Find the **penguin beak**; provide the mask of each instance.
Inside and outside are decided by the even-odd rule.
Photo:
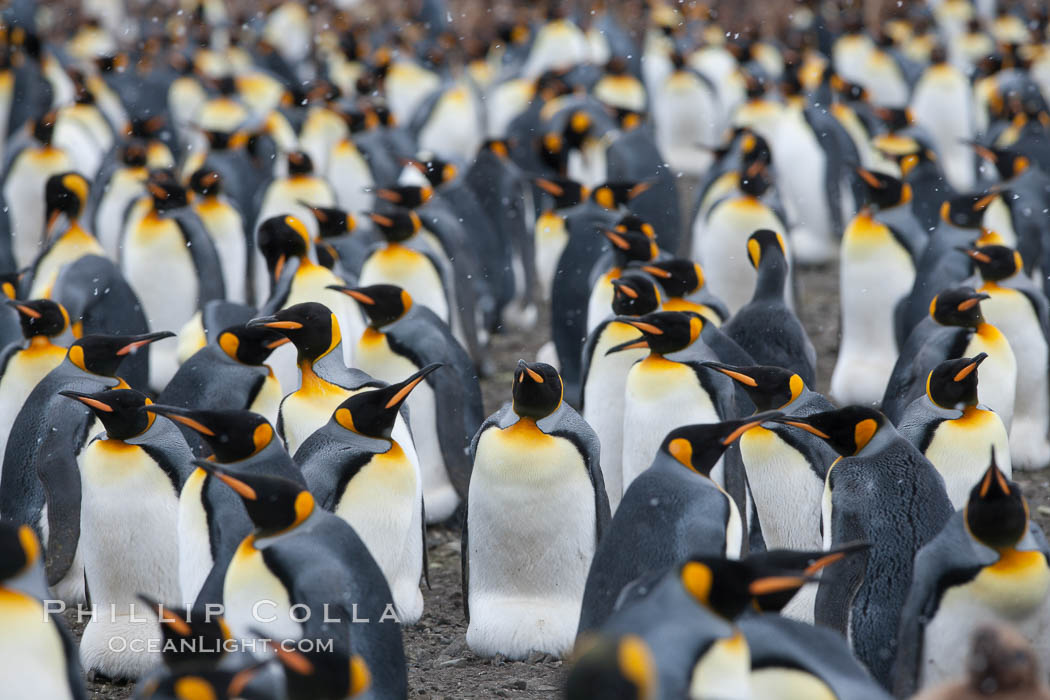
[[[45,235],[51,231],[61,215],[61,211],[57,209],[50,211],[46,224],[45,231]]]
[[[978,368],[979,365],[988,357],[987,353],[981,353],[974,357],[972,361],[961,370],[953,377],[953,381],[958,382],[962,381]]]
[[[545,383],[543,376],[534,370],[523,360],[519,359],[517,370],[518,370],[519,382],[524,380],[524,376],[529,376],[532,381],[539,384]]]
[[[607,230],[602,233],[615,247],[621,250],[628,250],[630,246],[629,242],[622,236],[616,232]]]
[[[287,260],[287,255],[281,254],[274,266],[274,273],[273,275],[275,279],[279,279]]]
[[[864,182],[869,186],[876,189],[881,189],[886,186],[871,172],[859,166],[854,169]]]
[[[611,282],[616,288],[626,296],[632,299],[637,299],[639,296],[638,292],[630,286],[630,284],[619,279],[613,279]]]
[[[354,288],[338,285],[330,285],[325,288],[340,292],[349,296],[359,303],[371,306],[376,304],[374,299],[368,295]]]
[[[630,325],[647,334],[659,336],[659,335],[663,335],[664,331],[656,325],[643,321],[629,317],[616,317],[615,320]]]
[[[173,421],[185,426],[205,436],[212,437],[216,435],[215,431],[207,427],[193,416],[195,412],[188,409],[184,409],[172,406],[152,404],[145,406],[146,410],[168,418]]]
[[[254,488],[243,481],[223,472],[215,463],[207,460],[199,459],[193,459],[192,463],[218,479],[228,486],[240,496],[247,500],[254,501],[258,500],[258,496]]]
[[[175,336],[175,333],[168,331],[159,332],[133,336],[130,342],[116,351],[116,356],[124,356],[130,354],[141,348],[146,346],[156,341]]]
[[[106,413],[111,413],[115,410],[111,406],[102,401],[95,398],[90,394],[75,391],[65,390],[57,393],[65,397],[77,400],[92,409]]]
[[[394,224],[393,220],[383,215],[373,212],[366,215],[375,223],[382,227],[388,228],[393,226]]]
[[[403,198],[402,198],[401,194],[393,190],[385,188],[381,188],[375,191],[376,196],[386,201],[391,202],[396,204],[401,202]]]
[[[754,416],[746,422],[740,425],[730,432],[721,442],[723,446],[728,446],[744,435],[747,431],[768,421],[773,421],[783,416],[783,413],[776,411],[768,411]]]
[[[442,363],[433,363],[423,368],[399,384],[391,386],[390,388],[396,388],[395,392],[390,398],[385,405],[385,409],[396,409],[404,402],[415,387],[425,379],[425,377],[442,366]],[[530,368],[528,372],[538,377]]]
[[[777,422],[804,430],[822,439],[827,440],[831,439],[829,435],[801,419],[802,418],[781,418]]]
[[[742,385],[754,388],[758,386],[757,380],[729,366],[718,363],[710,362],[702,362],[701,365],[719,371]]]
[[[640,268],[649,274],[662,279],[669,279],[672,275],[671,273],[659,267],[651,265],[644,265]]]
[[[757,596],[768,595],[793,590],[800,588],[813,579],[803,576],[773,576],[765,577],[752,581],[749,585],[749,593],[753,596]]]
[[[625,342],[608,349],[605,354],[606,356],[629,349],[648,349],[649,345],[647,340],[643,334],[635,340]]]
[[[989,299],[990,295],[983,293],[979,293],[974,295],[974,296],[959,303],[957,307],[959,311],[966,311],[977,305],[983,300]]]
[[[848,543],[816,559],[804,570],[804,574],[808,577],[814,576],[823,569],[830,565],[838,562],[855,553],[869,549],[871,545],[867,542],[857,542],[853,543]]]
[[[265,327],[280,331],[283,330],[298,330],[303,327],[302,322],[279,320],[276,316],[268,316],[266,317],[261,317],[250,320],[246,325],[248,327]]]
[[[156,611],[159,623],[183,637],[188,637],[193,631],[185,619],[170,610],[160,602],[144,594],[140,593],[135,596],[148,607]]]
[[[273,350],[292,341],[286,337],[282,337],[265,344],[266,349]]]
[[[965,254],[977,262],[986,264],[991,262],[991,258],[987,254],[983,253],[978,250],[970,249],[963,247],[956,247],[956,250]]]
[[[40,312],[21,301],[13,299],[6,299],[4,303],[13,308],[21,314],[33,319],[37,319],[43,317]]]

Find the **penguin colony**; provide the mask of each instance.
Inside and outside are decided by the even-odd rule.
[[[562,693],[573,700],[1050,697],[1050,547],[1012,473],[1050,465],[1050,350],[1050,12],[1044,4],[961,0],[896,3],[884,17],[857,3],[800,1],[784,22],[739,27],[699,2],[499,8],[490,27],[457,39],[448,7],[432,0],[379,13],[356,3],[88,2],[66,14],[31,0],[13,0],[0,27],[0,291],[0,697],[86,699],[85,676],[135,682],[135,697],[179,700],[407,698],[403,629],[424,619],[428,524],[460,530],[466,644],[479,656],[547,654],[570,659]],[[839,277],[842,338],[830,377],[817,376],[817,353],[797,315],[796,270],[805,265]],[[540,356],[500,368],[490,352],[493,336],[511,329],[546,337]],[[485,418],[480,377],[505,376],[510,401]],[[93,610],[77,642],[60,611],[72,605]]]

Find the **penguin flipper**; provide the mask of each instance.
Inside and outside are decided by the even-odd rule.
[[[834,629],[847,636],[851,609],[855,596],[864,581],[868,557],[867,553],[845,558],[827,567],[818,587],[815,604],[815,623]],[[841,497],[836,500],[834,489],[832,495],[833,503],[831,529],[833,547],[848,543],[870,540],[863,525],[862,515]],[[833,470],[830,479],[833,490],[835,474]],[[830,524],[824,523],[825,529]]]
[[[422,568],[424,580],[428,590],[432,590],[429,575],[429,559],[427,546],[426,529],[426,518],[425,501],[421,500],[421,515],[422,555],[423,563]]]
[[[225,283],[217,251],[213,242],[196,213],[187,209],[175,214],[175,218],[187,242],[198,278],[198,305],[202,306],[208,301],[224,299],[226,295]]]
[[[568,440],[574,444],[583,457],[594,492],[595,502],[596,532],[595,549],[608,529],[611,518],[611,509],[600,464],[600,445],[596,433],[572,407],[564,403],[551,415],[536,423],[547,434]]]
[[[81,493],[82,487],[74,453],[69,450],[66,436],[61,432],[52,432],[42,450],[37,467],[37,472],[44,489],[47,508],[48,534],[45,563],[48,585],[53,587],[68,573],[72,565],[80,534]]]
[[[469,624],[470,620],[469,599],[469,547],[468,524],[468,501],[464,500],[461,505],[462,509],[461,540],[461,595],[464,614],[466,622]]]

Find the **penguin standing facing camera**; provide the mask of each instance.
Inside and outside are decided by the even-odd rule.
[[[81,522],[83,531],[80,542],[87,590],[99,610],[85,628],[79,650],[87,672],[97,672],[113,679],[138,679],[159,662],[159,652],[136,649],[135,639],[145,646],[160,639],[154,626],[134,623],[128,616],[137,604],[136,594],[143,593],[165,600],[179,600],[177,517],[179,492],[189,472],[192,454],[175,425],[144,410],[151,400],[135,390],[118,389],[89,394],[72,391],[58,392],[63,396],[86,405],[106,429],[85,447],[81,460],[82,499]],[[114,639],[126,641],[131,654],[115,646]]]
[[[784,367],[798,374],[807,385],[816,384],[816,351],[801,322],[791,309],[787,300],[790,283],[790,267],[783,235],[764,229],[752,233],[746,243],[747,255],[757,274],[755,290],[750,302],[742,306],[721,329],[759,364]]]
[[[978,404],[978,368],[987,357],[985,352],[973,357],[945,361],[932,370],[926,382],[926,393],[910,405],[903,414],[898,428],[902,435],[919,448],[942,475],[949,498],[957,510],[964,506],[972,488],[986,468],[986,456],[993,448],[1003,462],[1003,470],[1008,479],[1012,472],[1007,432],[1004,424],[996,413]]]
[[[23,283],[29,285],[29,298],[49,297],[55,281],[63,267],[86,255],[106,255],[96,238],[83,229],[80,223],[89,194],[89,184],[81,174],[69,172],[50,177],[45,186],[45,199],[47,219],[44,234],[44,248],[34,262],[31,273]],[[63,214],[67,220],[66,229],[59,234],[60,225],[59,220]]]
[[[468,618],[467,643],[477,654],[524,658],[534,651],[559,655],[567,654],[575,637],[588,569],[609,520],[609,506],[599,462],[599,442],[594,432],[563,399],[562,379],[550,365],[519,362],[513,378],[512,401],[484,422],[471,445],[474,462],[462,535],[463,599]],[[520,544],[515,548],[504,547],[507,537]]]
[[[963,511],[952,518],[939,535],[918,553],[911,588],[902,618],[894,690],[898,697],[904,697],[919,689],[961,676],[967,668],[965,645],[959,644],[985,624],[1002,623],[1010,625],[1028,641],[1037,657],[1043,660],[1050,651],[1050,549],[1039,526],[1029,521],[1029,506],[1020,488],[998,469],[993,452],[990,466],[972,489]]]
[[[52,615],[43,601],[53,598],[46,583],[40,542],[29,525],[20,525],[6,519],[0,521],[0,671],[4,676],[5,693],[13,697],[43,697],[65,700],[87,700],[76,645],[61,616]]]
[[[402,624],[415,624],[423,613],[423,600],[419,586],[426,559],[424,496],[419,470],[390,435],[400,407],[426,376],[442,366],[432,363],[399,383],[357,393],[345,400],[335,411],[331,420],[307,439],[295,455],[308,487],[322,507],[335,513],[352,525],[382,569],[393,595]]]

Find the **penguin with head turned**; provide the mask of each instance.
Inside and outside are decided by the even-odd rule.
[[[391,434],[400,407],[425,377],[442,367],[437,363],[428,365],[401,381],[382,388],[366,390],[353,395],[340,404],[329,422],[309,437],[295,454],[295,461],[302,471],[308,487],[322,507],[335,513],[352,525],[382,569],[393,594],[399,617],[404,624],[415,624],[423,613],[423,599],[419,587],[426,560],[424,489],[420,473]]]
[[[432,363],[439,363],[445,367],[444,371],[426,374],[424,384],[413,391],[406,403],[412,418],[414,444],[420,455],[429,522],[440,522],[451,516],[459,502],[466,497],[470,474],[469,443],[484,417],[478,373],[465,350],[452,335],[447,325],[425,306],[415,304],[407,291],[393,285],[373,285],[355,288],[341,287],[337,289],[355,300],[368,319],[368,327],[354,348],[355,366],[381,381],[396,382]]]
[[[589,334],[608,314],[608,310],[613,298],[612,280],[618,278],[630,263],[645,263],[653,260],[660,256],[660,251],[655,242],[653,229],[651,225],[632,215],[628,215],[621,219],[613,229],[601,232],[611,245],[609,251],[595,262],[591,271],[591,287],[587,306],[586,329]]]
[[[159,661],[159,654],[146,649],[137,652],[130,643],[134,638],[144,645],[159,639],[158,631],[150,625],[137,624],[128,617],[137,604],[136,594],[143,593],[168,601],[179,598],[177,522],[179,493],[191,468],[192,453],[176,427],[167,419],[158,419],[145,409],[152,401],[135,390],[117,389],[91,393],[61,390],[60,395],[88,407],[105,429],[88,443],[80,456],[82,498],[80,551],[84,564],[85,584],[93,604],[112,611],[112,615],[95,615],[85,628],[79,651],[86,670],[114,679],[136,679],[146,674]],[[114,639],[128,640],[130,650],[115,650]]]
[[[0,510],[7,517],[32,525],[46,542],[48,583],[59,598],[72,602],[84,599],[82,565],[76,555],[80,531],[81,486],[77,458],[93,433],[94,417],[88,407],[60,396],[58,391],[69,390],[89,393],[114,388],[130,388],[116,373],[125,358],[151,343],[172,336],[168,331],[135,336],[90,335],[76,340],[68,349],[64,360],[40,381],[29,395],[14,421],[4,456],[3,478],[0,482]]]
[[[973,486],[962,512],[956,513],[939,535],[918,553],[911,585],[900,628],[894,690],[901,697],[923,688],[963,675],[966,668],[966,648],[958,642],[971,637],[984,623],[1008,623],[1029,642],[1038,658],[1044,658],[1050,645],[1046,622],[1050,613],[1050,549],[1039,526],[1030,521],[1028,504],[1019,486],[998,469],[994,452],[987,470]]]
[[[195,463],[240,497],[254,528],[239,544],[225,572],[222,595],[226,618],[234,637],[259,637],[259,629],[272,639],[323,639],[352,634],[354,652],[362,657],[372,676],[372,697],[392,700],[406,696],[407,682],[401,627],[395,615],[392,595],[381,571],[366,546],[349,524],[318,506],[310,492],[300,485],[281,477],[246,472],[198,459]],[[274,602],[269,621],[260,621],[256,609],[261,601]],[[303,608],[292,608],[301,605],[311,612],[308,619],[300,623]]]
[[[925,395],[915,400],[903,413],[898,430],[919,449],[942,475],[949,498],[956,509],[964,507],[972,487],[987,467],[987,454],[994,449],[1006,478],[1012,475],[1010,444],[1005,425],[997,413],[978,403],[978,381],[979,367],[988,357],[982,353],[972,357],[946,360],[933,369],[927,377]]]
[[[935,537],[953,513],[941,476],[919,450],[900,435],[884,415],[871,408],[854,406],[784,420],[786,424],[802,429],[829,443],[843,457],[828,468],[822,502],[822,528],[825,550],[848,542],[865,541],[872,545],[865,555],[845,559],[830,566],[818,589],[815,606],[816,622],[845,634],[857,658],[869,668],[877,681],[888,688],[892,682],[891,668],[897,654],[897,633],[913,569],[913,558],[920,548]]]
[[[737,559],[745,550],[746,528],[733,499],[710,478],[710,472],[727,448],[750,428],[780,417],[780,412],[768,412],[749,418],[710,424],[699,424],[676,428],[667,434],[651,466],[636,478],[625,492],[619,508],[597,549],[587,579],[578,634],[600,627],[612,612],[624,587],[649,572],[671,566],[695,553]]]
[[[524,658],[534,651],[561,655],[569,651],[575,636],[588,568],[609,523],[609,504],[599,464],[599,444],[596,434],[564,400],[563,384],[556,370],[547,364],[519,362],[513,376],[512,399],[483,423],[472,443],[473,468],[462,536],[462,579],[464,604],[468,618],[467,643],[478,654]],[[520,545],[510,549],[502,545],[510,537]]]
[[[665,311],[689,311],[697,313],[719,328],[729,318],[729,312],[724,303],[712,294],[706,286],[703,271],[700,265],[691,260],[682,257],[651,261],[640,266],[640,270],[651,276],[659,285],[664,297],[659,308]]]
[[[625,382],[631,366],[646,355],[645,350],[640,348],[608,354],[610,349],[640,337],[637,329],[614,317],[640,317],[660,309],[660,294],[652,280],[638,273],[632,273],[613,280],[614,294],[612,304],[613,317],[607,317],[589,334],[583,350],[580,414],[595,431],[602,446],[601,466],[612,513],[614,514],[622,496],[622,443]]]
[[[29,697],[36,693],[43,693],[45,697],[68,700],[86,700],[87,696],[84,686],[76,643],[61,616],[53,615],[44,602],[53,598],[46,581],[41,544],[31,526],[8,519],[0,520],[0,643],[0,669],[3,673],[6,693],[14,697]]]
[[[787,368],[798,374],[807,385],[814,385],[816,377],[816,351],[799,319],[790,308],[787,299],[790,282],[790,265],[783,236],[766,228],[750,234],[746,246],[748,257],[757,274],[755,289],[751,301],[740,308],[721,329],[731,339],[754,358],[756,363]]]

